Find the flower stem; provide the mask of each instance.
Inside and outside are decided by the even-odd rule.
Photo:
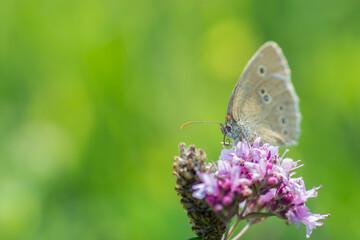
[[[241,220],[246,219],[261,218],[269,217],[271,216],[275,216],[275,214],[269,212],[265,213],[261,212],[254,212],[250,213],[242,217],[241,216]]]
[[[236,240],[240,238],[249,228],[251,225],[251,223],[248,223],[241,231],[238,235],[237,235],[231,240]]]
[[[242,217],[245,212],[250,201],[249,199],[247,200],[246,200],[245,204],[240,214],[238,214],[238,217],[242,218]]]
[[[221,240],[226,240],[227,237],[229,232],[229,224],[226,224],[226,228],[225,232],[222,237]]]
[[[229,240],[231,236],[237,227],[241,220],[248,219],[252,219],[257,218],[257,219],[269,217],[274,215],[273,213],[265,212],[267,213],[259,212],[253,212],[248,214],[244,216],[241,215],[243,215],[248,204],[248,202],[247,201],[242,211],[237,217],[234,223],[231,227],[224,235],[225,236],[226,236],[224,240]],[[231,240],[236,240],[242,236],[248,229],[253,222],[249,222],[241,231],[241,232],[236,236]]]
[[[225,240],[226,240],[230,239],[231,236],[239,223],[241,219],[238,215],[234,223],[231,227],[226,236]]]
[[[247,199],[243,208],[240,214],[237,214],[237,217],[234,223],[229,230],[228,232],[227,230],[225,237],[226,235],[225,240],[231,239],[230,238],[234,231],[237,227],[239,223],[243,218],[243,214],[244,214],[250,201],[251,200]]]

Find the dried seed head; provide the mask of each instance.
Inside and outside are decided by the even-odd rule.
[[[184,143],[179,143],[180,152],[180,156],[175,157],[173,168],[174,172],[173,174],[177,180],[177,184],[175,189],[181,198],[181,202],[188,215],[192,229],[199,237],[203,239],[216,240],[220,239],[225,231],[226,223],[219,219],[208,205],[204,199],[195,199],[192,195],[193,191],[192,186],[197,183],[200,183],[201,181],[197,173],[204,172],[210,172],[213,168],[213,164],[206,164],[206,154],[202,149],[196,150],[196,147],[192,144],[188,149]]]

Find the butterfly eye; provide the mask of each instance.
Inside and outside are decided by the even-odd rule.
[[[231,132],[232,129],[231,126],[226,126],[226,128],[227,132]]]

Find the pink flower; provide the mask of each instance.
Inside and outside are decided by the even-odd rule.
[[[223,149],[216,166],[216,172],[206,173],[200,173],[199,176],[202,182],[193,186],[193,198],[202,199],[206,198],[207,203],[221,219],[227,222],[235,215],[239,208],[239,204],[245,200],[248,200],[249,205],[245,212],[251,214],[265,213],[277,216],[297,225],[301,222],[306,225],[307,232],[306,236],[309,237],[313,229],[317,226],[323,225],[319,220],[323,220],[327,215],[311,214],[305,204],[308,199],[317,196],[317,191],[321,186],[306,190],[304,180],[300,177],[295,179],[293,170],[303,166],[298,164],[299,161],[294,161],[289,158],[284,158],[285,152],[280,158],[279,153],[279,148],[268,144],[260,145],[260,138],[257,138],[251,146],[245,141],[239,142],[228,149]]]
[[[218,176],[222,176],[224,177],[230,175],[231,171],[231,165],[229,161],[225,160],[219,160],[217,165],[217,174]]]
[[[207,195],[212,195],[217,193],[218,191],[218,189],[217,180],[213,174],[207,173],[200,173],[199,176],[202,181],[202,183],[197,184],[193,185],[194,192],[193,193],[193,197],[200,199],[204,198]]]
[[[293,204],[298,205],[300,205],[306,202],[308,198],[313,197],[317,197],[317,192],[315,191],[321,188],[321,184],[318,188],[315,187],[309,190],[306,190],[305,185],[305,184],[302,178],[297,178],[295,179],[290,179],[289,184],[289,185],[293,190],[295,194],[295,198],[294,199]]]
[[[265,194],[260,196],[258,201],[260,205],[261,204],[267,204],[267,203],[272,201],[273,199],[274,201],[276,189],[271,189]]]
[[[309,238],[311,234],[313,229],[314,229],[318,226],[322,226],[324,224],[321,222],[317,222],[320,220],[324,220],[325,218],[330,216],[330,214],[321,215],[319,214],[312,214],[306,206],[297,206],[289,211],[289,223],[295,223],[298,228],[300,222],[302,222],[306,227],[306,238]]]
[[[245,141],[241,142],[240,140],[236,145],[237,147],[235,151],[237,157],[243,160],[249,160],[250,152],[250,145]]]

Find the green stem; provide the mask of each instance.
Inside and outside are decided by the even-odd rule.
[[[275,214],[268,212],[265,213],[261,212],[256,212],[250,213],[244,216],[241,215],[245,212],[244,210],[247,206],[247,204],[245,204],[244,208],[240,214],[237,217],[234,223],[224,236],[226,236],[224,240],[229,240],[231,236],[237,227],[241,220],[250,219],[255,219],[264,218],[272,216],[275,216]],[[242,236],[248,229],[253,223],[249,222],[241,231],[238,235],[237,235],[231,240],[236,240]]]
[[[226,224],[226,228],[225,232],[222,237],[221,240],[226,240],[227,235],[228,237],[229,228],[229,224]]]
[[[241,219],[238,215],[234,223],[231,227],[226,236],[225,240],[229,240],[231,235],[232,235],[237,226],[241,220]]]
[[[246,200],[245,204],[240,214],[238,214],[236,219],[234,223],[231,227],[226,236],[225,240],[231,239],[230,238],[231,236],[241,220],[243,219],[242,216],[245,212],[250,201],[251,200]]]
[[[251,225],[251,223],[248,223],[240,232],[239,234],[235,236],[232,240],[236,240],[240,238],[249,228]]]
[[[246,200],[245,204],[241,212],[241,213],[237,216],[241,218],[245,212],[250,201],[251,200]]]
[[[269,212],[265,213],[259,212],[252,212],[254,213],[250,213],[242,217],[241,216],[241,220],[246,219],[261,218],[266,217],[275,216],[275,214]]]

